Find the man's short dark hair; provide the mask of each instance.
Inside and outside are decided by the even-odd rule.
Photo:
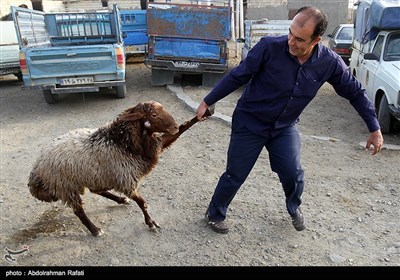
[[[306,6],[302,7],[297,11],[295,15],[302,13],[306,14],[308,17],[313,18],[316,24],[312,37],[315,38],[318,36],[322,36],[325,32],[327,28],[328,22],[326,14],[321,10],[315,7],[311,6]]]

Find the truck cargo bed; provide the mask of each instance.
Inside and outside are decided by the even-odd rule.
[[[21,49],[19,57],[24,83],[23,89],[42,89],[47,103],[55,103],[56,95],[60,93],[85,92],[97,91],[101,88],[115,89],[117,97],[121,98],[125,97],[126,90],[125,81],[125,60],[119,11],[117,5],[113,5],[113,10],[109,12],[45,13],[39,11],[15,7],[12,8],[14,21],[16,28],[19,45]]]

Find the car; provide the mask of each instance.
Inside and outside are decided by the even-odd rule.
[[[351,57],[352,43],[354,28],[354,24],[339,24],[332,33],[327,35],[329,39],[328,42],[328,47],[335,52],[340,55],[346,64],[349,65],[350,57]]]

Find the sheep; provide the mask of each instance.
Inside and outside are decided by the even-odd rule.
[[[28,182],[29,191],[36,198],[45,202],[54,202],[60,200],[66,205],[70,207],[94,237],[103,235],[102,229],[93,224],[84,211],[81,197],[86,189],[95,194],[108,198],[120,204],[129,204],[129,198],[135,201],[143,212],[145,222],[152,231],[160,227],[151,217],[147,210],[147,203],[138,191],[139,184],[144,177],[151,172],[158,162],[160,154],[173,143],[174,143],[181,134],[198,121],[196,116],[179,126],[171,115],[159,102],[149,101],[127,109],[118,115],[116,119],[110,123],[96,129],[76,129],[53,140],[49,146],[44,148],[32,168]],[[111,190],[124,194],[127,197],[114,195]],[[214,112],[209,110],[204,116],[209,116]]]

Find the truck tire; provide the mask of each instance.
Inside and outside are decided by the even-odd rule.
[[[389,106],[386,96],[387,95],[383,95],[380,102],[378,112],[378,120],[381,127],[381,132],[384,133],[390,133],[391,129],[391,119],[392,117],[390,113]]]
[[[49,104],[53,104],[57,103],[58,99],[58,95],[54,94],[51,93],[51,90],[43,90],[44,97],[47,103]]]
[[[116,87],[116,92],[117,98],[121,99],[124,98],[125,98],[126,94],[126,84],[123,85],[117,86]]]

